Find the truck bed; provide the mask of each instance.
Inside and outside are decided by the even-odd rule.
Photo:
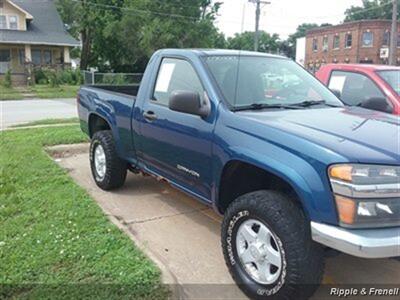
[[[122,94],[124,94],[136,97],[140,84],[136,85],[86,85],[83,87],[87,87],[92,88],[105,90],[111,92]]]

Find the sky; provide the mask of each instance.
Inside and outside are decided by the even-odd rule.
[[[290,34],[295,32],[298,25],[302,23],[318,23],[316,24],[327,23],[337,24],[344,20],[344,11],[352,5],[361,6],[362,0],[269,0],[271,4],[262,6],[260,21],[260,29],[270,33],[278,33],[282,39],[287,38]],[[216,24],[226,36],[232,36],[243,31],[254,31],[255,25],[255,4],[251,3],[247,0],[217,0],[224,2],[220,9]]]

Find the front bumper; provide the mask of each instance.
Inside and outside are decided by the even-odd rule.
[[[311,222],[311,231],[313,240],[329,247],[354,256],[369,258],[379,258],[400,256],[400,227],[373,229],[348,229],[330,225],[315,222]]]

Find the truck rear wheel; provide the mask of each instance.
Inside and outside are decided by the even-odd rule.
[[[106,130],[102,131],[99,131],[94,134],[91,141],[90,152],[90,162],[92,174],[97,186],[104,190],[111,190],[120,187],[124,184],[127,173],[127,164],[119,157],[117,153],[113,136],[111,130]]]
[[[319,245],[312,241],[309,224],[302,211],[290,197],[279,192],[263,190],[242,195],[232,202],[225,213],[221,235],[223,251],[226,263],[233,278],[245,294],[254,299],[307,299],[315,292],[322,279],[324,264],[323,248]]]

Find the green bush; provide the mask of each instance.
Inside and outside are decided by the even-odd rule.
[[[47,84],[48,84],[48,82],[47,78],[42,78],[38,80],[37,83],[42,85]]]
[[[41,68],[34,70],[35,79],[35,83],[40,84],[49,84],[53,87],[57,87],[61,84],[72,85],[78,85],[82,84],[83,80],[82,74],[79,69],[77,70],[68,69],[62,70],[57,70],[51,69]]]
[[[50,86],[53,87],[58,87],[62,82],[61,78],[61,74],[60,73],[56,71],[51,69],[46,69],[48,70],[44,70],[44,72]]]
[[[48,81],[48,80],[45,74],[44,70],[43,70],[39,68],[38,69],[34,69],[33,71],[35,82],[36,83],[38,83],[45,82],[47,85]]]
[[[3,82],[3,86],[7,88],[11,88],[12,84],[11,74],[11,70],[7,70],[7,72],[5,74]]]
[[[75,85],[75,81],[73,77],[73,73],[72,70],[62,70],[64,71],[60,72],[60,79],[62,83],[71,85]]]

